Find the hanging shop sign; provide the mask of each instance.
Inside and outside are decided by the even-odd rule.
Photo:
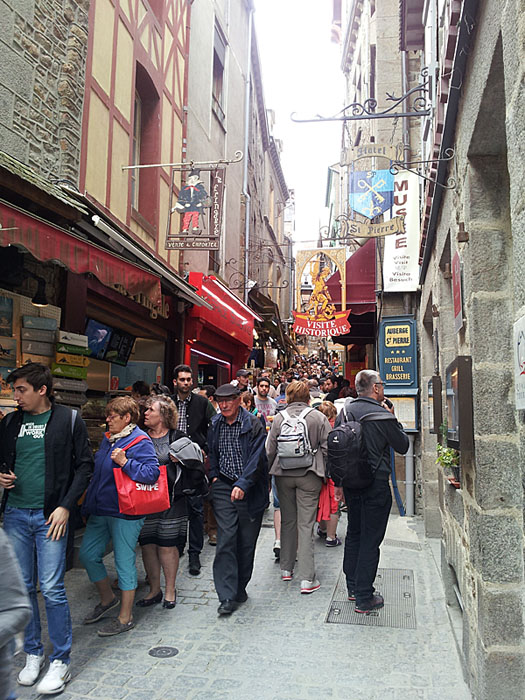
[[[389,144],[370,143],[358,146],[350,147],[345,151],[342,165],[348,165],[355,161],[360,159],[380,157],[385,158],[391,161],[398,161],[403,151],[403,145],[397,146]]]
[[[410,316],[387,317],[380,322],[379,345],[379,363],[381,376],[389,389],[412,389],[417,390],[417,360],[416,327],[414,318]]]
[[[525,409],[525,316],[522,316],[519,320],[514,323],[514,368],[515,390],[516,409],[521,410]]]
[[[403,216],[397,216],[390,220],[376,224],[368,222],[360,222],[347,218],[339,217],[339,221],[341,229],[341,237],[376,238],[390,236],[394,234],[400,234],[404,235],[405,231],[405,220]]]
[[[382,214],[391,209],[393,203],[394,175],[388,170],[375,170],[373,171],[354,171],[350,173],[350,187],[349,202],[352,209],[357,212],[371,219]]]
[[[293,329],[296,334],[319,337],[325,337],[341,335],[350,332],[348,317],[350,311],[346,311],[346,248],[317,248],[319,249],[303,250],[298,252],[296,263],[297,271],[297,311],[293,312],[294,316],[294,324]],[[326,282],[336,269],[339,271],[341,284],[341,310],[337,312]],[[301,296],[301,282],[304,274],[308,274],[312,281],[312,290],[307,300],[303,300]]]
[[[394,184],[392,217],[391,221],[401,218],[405,221],[403,228],[396,231],[394,236],[385,239],[384,259],[383,266],[384,290],[390,292],[401,292],[416,291],[419,283],[419,236],[420,232],[419,209],[419,183],[417,174],[404,170],[396,173],[394,177]]]
[[[321,317],[312,318],[308,313],[302,313],[293,311],[294,321],[293,329],[297,335],[305,335],[319,337],[328,337],[349,334],[351,326],[348,320],[349,311],[334,312],[330,318],[326,320],[321,320]]]
[[[222,168],[211,173],[211,197],[212,201],[211,208],[211,222],[210,226],[211,230],[211,235],[219,239],[222,229],[223,210],[224,188],[224,183],[226,170]]]
[[[175,170],[172,171],[172,186],[170,190],[170,197],[168,223],[165,247],[167,249],[192,249],[219,250],[220,227],[212,226],[212,230],[205,231],[205,213],[213,204],[212,199],[209,195],[200,176],[200,170],[195,169],[188,172],[186,181],[182,186],[175,204],[173,204],[174,197],[173,193]],[[217,209],[222,207],[222,190],[217,189]],[[222,182],[216,184],[218,189],[223,183],[223,177]],[[178,219],[177,214],[181,215],[179,223]]]

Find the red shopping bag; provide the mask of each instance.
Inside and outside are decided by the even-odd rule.
[[[152,484],[144,484],[133,480],[119,467],[113,469],[118,496],[119,510],[124,515],[141,516],[164,511],[170,507],[170,502],[168,486],[166,465],[159,465],[160,475],[156,483]],[[124,451],[141,441],[148,438],[143,435],[136,438],[123,448]]]

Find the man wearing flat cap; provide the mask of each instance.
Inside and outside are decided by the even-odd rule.
[[[253,389],[249,386],[249,379],[252,373],[246,369],[242,368],[236,371],[236,379],[232,381],[232,384],[238,386],[241,392],[248,391],[253,394],[254,393]]]
[[[210,467],[211,496],[218,527],[216,552],[213,567],[214,581],[220,604],[217,612],[221,615],[229,615],[242,603],[247,600],[246,587],[252,575],[256,543],[261,527],[264,511],[268,504],[268,466],[265,449],[266,432],[260,420],[241,407],[240,387],[230,382],[217,388],[216,396],[221,412],[212,419],[208,432],[208,444]]]

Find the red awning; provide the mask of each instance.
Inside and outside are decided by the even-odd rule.
[[[253,344],[253,328],[255,319],[261,321],[260,317],[213,276],[207,276],[201,273],[189,272],[189,283],[198,289],[198,294],[214,307],[213,310],[194,306],[189,313],[190,318],[198,319],[202,322],[213,328],[214,332],[224,336],[228,336],[232,339],[250,348]]]
[[[373,239],[368,241],[348,258],[346,262],[346,308],[351,310],[352,314],[358,315],[373,311],[376,307],[375,282],[376,261],[375,250],[375,243]],[[340,274],[338,270],[327,281],[327,285],[335,305],[341,305],[341,291]]]
[[[32,216],[0,202],[0,246],[16,245],[24,248],[40,261],[56,261],[62,263],[72,272],[79,274],[91,273],[104,285],[111,288],[121,286],[132,295],[143,293],[156,306],[161,305],[161,293],[160,278],[146,270],[81,239],[74,235]]]

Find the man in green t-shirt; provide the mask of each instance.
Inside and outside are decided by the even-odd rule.
[[[37,592],[37,580],[45,602],[49,635],[53,648],[49,669],[36,688],[38,694],[53,694],[61,692],[70,679],[69,662],[72,639],[71,617],[64,584],[69,513],[87,486],[93,469],[93,458],[85,425],[78,413],[66,407],[55,404],[52,395],[52,378],[50,369],[39,363],[30,363],[12,372],[10,376],[19,410],[0,421],[0,485],[3,489],[4,529],[11,542],[19,563],[32,607],[32,619],[25,631],[24,651],[27,655],[26,664],[18,676],[18,684],[29,686],[36,682],[45,663],[41,639]],[[37,567],[33,566],[35,550]]]

